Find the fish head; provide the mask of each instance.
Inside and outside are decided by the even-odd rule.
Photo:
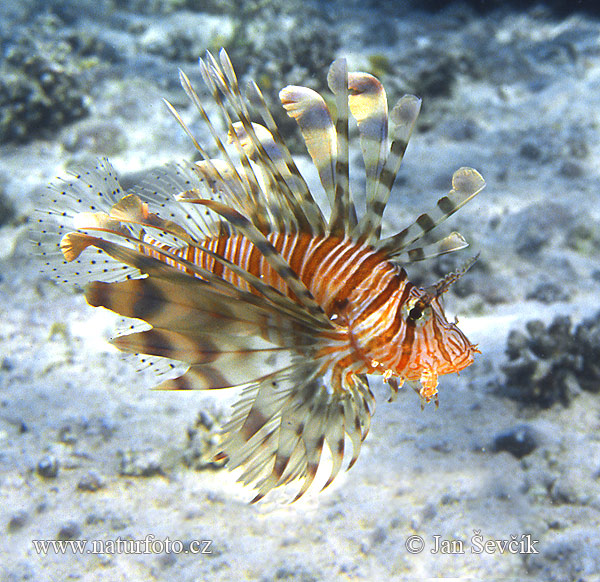
[[[473,363],[475,354],[479,351],[475,345],[471,343],[456,322],[449,321],[445,314],[440,294],[432,292],[432,288],[426,289],[414,287],[400,311],[400,316],[404,321],[404,333],[399,352],[400,358],[396,360],[396,373],[404,379],[421,383],[420,395],[428,403],[437,393],[438,376],[451,373],[459,372]]]

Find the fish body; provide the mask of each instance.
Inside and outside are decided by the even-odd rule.
[[[287,263],[338,330],[345,328],[348,343],[340,352],[336,366],[344,370],[352,369],[354,373],[381,374],[389,372],[406,380],[421,380],[424,373],[431,384],[431,376],[459,371],[473,362],[473,347],[456,325],[447,321],[438,297],[431,302],[430,324],[413,322],[406,317],[409,310],[422,295],[422,291],[409,281],[405,269],[388,260],[385,254],[368,245],[332,236],[316,236],[306,233],[287,234],[278,232],[268,234],[266,238]],[[178,256],[211,271],[240,289],[253,293],[253,287],[241,277],[204,252],[206,248],[227,259],[280,292],[294,298],[285,281],[271,266],[255,245],[246,236],[232,235],[203,240],[201,247],[186,246],[179,249],[164,247]],[[147,254],[178,268],[180,263],[171,260],[155,249]],[[428,402],[432,395],[424,391],[423,395]]]
[[[218,458],[227,459],[229,468],[243,467],[240,479],[257,487],[255,502],[275,487],[303,478],[297,499],[307,490],[316,475],[325,445],[333,454],[328,485],[340,471],[349,439],[353,447],[349,467],[356,461],[376,404],[366,376],[380,373],[394,394],[405,380],[418,382],[422,402],[437,401],[438,376],[466,368],[478,350],[445,315],[439,298],[473,262],[425,289],[410,283],[404,264],[465,248],[467,242],[457,232],[424,247],[417,243],[482,189],[485,182],[475,170],[463,167],[454,173],[451,192],[439,199],[435,208],[395,235],[381,239],[381,219],[420,108],[420,99],[405,95],[388,116],[387,99],[379,81],[367,73],[348,73],[344,59],[334,60],[327,79],[338,109],[335,121],[323,97],[309,88],[290,86],[280,91],[281,104],[298,124],[329,201],[329,218],[313,197],[287,149],[258,87],[251,82],[244,98],[229,59],[223,50],[218,60],[208,53],[200,69],[228,127],[227,144],[219,135],[187,77],[181,73],[183,87],[213,135],[220,157],[211,159],[170,103],[166,104],[192,140],[203,160],[169,165],[137,187],[124,193],[107,159],[76,175],[73,181],[54,185],[38,215],[37,245],[56,278],[84,285],[87,302],[145,322],[112,341],[119,349],[154,357],[162,374],[173,370],[172,359],[188,366],[183,375],[162,379],[160,389],[214,389],[241,386],[242,394],[225,429]],[[356,119],[366,171],[366,212],[359,218],[350,190],[348,171],[348,116]],[[265,125],[251,121],[250,109],[257,111]]]

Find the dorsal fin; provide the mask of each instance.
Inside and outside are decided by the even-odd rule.
[[[238,121],[233,123],[228,133],[228,143],[235,143],[242,148],[248,159],[255,163],[260,176],[265,184],[261,184],[261,188],[264,192],[265,202],[272,216],[277,230],[281,232],[285,231],[292,232],[298,228],[298,222],[293,220],[294,216],[285,198],[280,194],[276,175],[262,162],[263,152],[267,151],[274,164],[279,156],[276,151],[276,147],[268,130],[258,124],[252,124],[253,136],[248,133],[242,122]],[[259,148],[259,142],[262,147]]]
[[[348,136],[348,75],[346,59],[337,59],[331,64],[328,75],[328,84],[331,91],[336,97],[337,117],[336,124],[337,152],[335,170],[335,185],[334,204],[329,223],[329,229],[332,234],[340,236],[347,235],[356,222],[356,214],[350,198],[349,185]]]
[[[223,73],[212,55],[207,51],[205,60],[199,59],[200,69],[204,80],[227,125],[228,133],[238,152],[240,161],[244,170],[242,174],[248,186],[248,192],[251,202],[251,218],[256,226],[264,232],[270,230],[266,218],[269,214],[269,209],[249,159],[232,129],[233,121],[223,101],[223,96],[230,93]],[[226,151],[219,137],[213,134],[215,141],[222,152]],[[194,102],[199,99],[191,87],[189,94]],[[204,114],[204,121],[209,125],[208,117]],[[226,153],[228,160],[230,156]]]
[[[310,225],[310,232],[315,235],[321,235],[325,233],[325,221],[320,208],[314,199],[305,181],[297,167],[290,152],[281,136],[271,113],[259,88],[254,81],[250,81],[247,90],[247,99],[259,112],[275,142],[279,147],[289,174],[289,179],[285,173],[282,174],[292,194],[307,217]]]
[[[357,230],[359,236],[364,237],[367,243],[380,239],[382,216],[390,195],[392,187],[399,169],[420,110],[421,100],[413,95],[405,95],[398,102],[392,111],[390,116],[393,123],[392,130],[392,142],[389,153],[383,163],[375,180],[375,184],[371,196],[367,195],[367,207],[366,212]],[[387,143],[383,143],[383,147],[387,147]]]
[[[358,73],[348,74],[350,112],[356,120],[360,136],[360,143],[364,160],[367,183],[367,208],[374,198],[376,187],[385,159],[387,144],[388,120],[387,100],[385,91],[379,80],[367,73]]]
[[[269,130],[250,121],[251,117],[240,90],[236,74],[232,64],[226,51],[222,48],[219,52],[220,72],[213,56],[208,51],[207,56],[213,64],[212,71],[220,80],[220,86],[233,110],[240,120],[232,126],[239,124],[243,128],[247,138],[247,144],[251,142],[255,153],[253,160],[258,164],[264,177],[270,177],[271,192],[267,191],[268,202],[273,202],[273,198],[279,197],[275,206],[286,210],[286,219],[294,223],[292,228],[311,233],[310,223],[305,214],[302,205],[297,204],[297,199],[285,178],[288,173],[287,167],[282,172],[282,167],[278,162],[282,156],[280,149]]]
[[[421,214],[414,223],[395,235],[378,242],[375,246],[378,250],[387,253],[388,257],[395,257],[440,224],[470,200],[484,188],[485,182],[481,175],[474,169],[463,167],[456,171],[452,178],[452,188],[449,193],[438,200],[436,207],[429,212]]]
[[[250,182],[245,174],[240,175],[236,168],[206,112],[198,96],[184,72],[179,71],[180,81],[186,93],[198,111],[209,130],[219,150],[228,164],[234,171],[239,187],[235,189],[237,193],[232,192],[228,193],[232,199],[236,199],[238,204],[245,208],[251,218],[258,228],[268,231],[268,224],[265,217],[266,211],[260,212],[265,209],[256,198],[255,193]],[[206,163],[211,164],[211,158],[197,141],[177,111],[167,100],[163,100],[171,113],[182,127],[194,144]],[[219,175],[218,168],[213,168],[215,175]],[[224,180],[224,188],[227,189],[228,185]],[[243,198],[238,197],[243,192]]]
[[[335,205],[335,168],[337,153],[336,133],[329,110],[322,96],[314,90],[305,87],[295,86],[287,86],[280,91],[279,96],[283,106],[289,115],[297,122],[305,141],[307,149],[319,174],[320,180],[327,195],[332,209]]]
[[[236,76],[228,56],[223,49],[219,54],[220,65],[211,54],[207,51],[206,62],[202,61],[203,75],[210,80],[209,87],[216,86],[239,121],[233,122],[227,110],[223,110],[229,129],[229,138],[239,148],[243,144],[237,142],[236,136],[243,136],[245,146],[244,151],[251,143],[253,155],[252,159],[260,169],[262,175],[267,178],[266,192],[262,192],[262,202],[268,211],[272,211],[276,229],[280,231],[296,231],[313,232],[311,221],[305,211],[308,207],[302,204],[303,200],[293,190],[294,181],[290,177],[288,168],[277,163],[277,159],[282,157],[282,153],[277,151],[282,147],[276,144],[273,137],[265,127],[258,135],[255,129],[263,126],[251,123],[248,108],[240,92]],[[224,103],[222,99],[219,105],[224,108]],[[244,163],[243,153],[240,153]],[[271,159],[272,153],[276,159]]]
[[[237,149],[251,188],[254,200],[260,207],[259,213],[264,216],[271,215],[271,220],[277,231],[286,230],[295,217],[292,213],[282,213],[282,203],[285,202],[285,197],[274,204],[270,204],[255,175],[254,168],[250,163],[249,152],[252,152],[255,161],[261,161],[268,159],[252,127],[247,110],[240,93],[237,78],[226,52],[222,50],[220,54],[220,64],[208,50],[205,57],[199,61],[202,74],[207,86],[212,92],[213,98],[218,105],[225,120],[228,130],[228,139]],[[225,105],[225,101],[230,105],[240,122],[234,121]],[[245,131],[245,138],[242,137],[235,127],[237,123],[241,124]],[[249,139],[254,147],[248,149]],[[297,229],[297,224],[294,224],[292,230]],[[259,150],[258,156],[253,150]],[[245,145],[241,142],[244,138]]]

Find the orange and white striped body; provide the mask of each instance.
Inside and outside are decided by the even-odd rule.
[[[398,376],[404,380],[425,380],[428,388],[420,392],[427,402],[436,394],[437,376],[462,370],[472,363],[475,349],[455,324],[448,321],[437,298],[430,303],[431,315],[426,321],[417,323],[406,316],[424,291],[408,281],[406,271],[388,260],[383,253],[365,244],[330,236],[315,237],[305,233],[288,234],[272,233],[265,237],[289,265],[327,315],[336,325],[336,348],[330,352],[330,367],[350,370],[354,373],[382,374]],[[278,275],[256,246],[247,238],[241,235],[224,236],[203,240],[201,245],[176,248],[154,242],[154,250],[144,252],[178,269],[186,270],[182,264],[163,255],[155,248],[160,247],[217,275],[242,290],[254,292],[250,284],[204,251],[208,249],[254,275],[273,288],[293,298],[293,294],[282,277]],[[339,342],[341,336],[347,337],[347,342]]]

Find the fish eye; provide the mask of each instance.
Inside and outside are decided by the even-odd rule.
[[[415,298],[409,300],[404,306],[402,310],[403,317],[408,321],[418,325],[419,327],[425,323],[428,320],[431,313],[431,307],[424,302],[422,298],[415,297]]]
[[[414,321],[415,321],[422,317],[423,313],[422,309],[419,309],[421,308],[415,306],[416,307],[411,308],[408,314],[408,318]]]

